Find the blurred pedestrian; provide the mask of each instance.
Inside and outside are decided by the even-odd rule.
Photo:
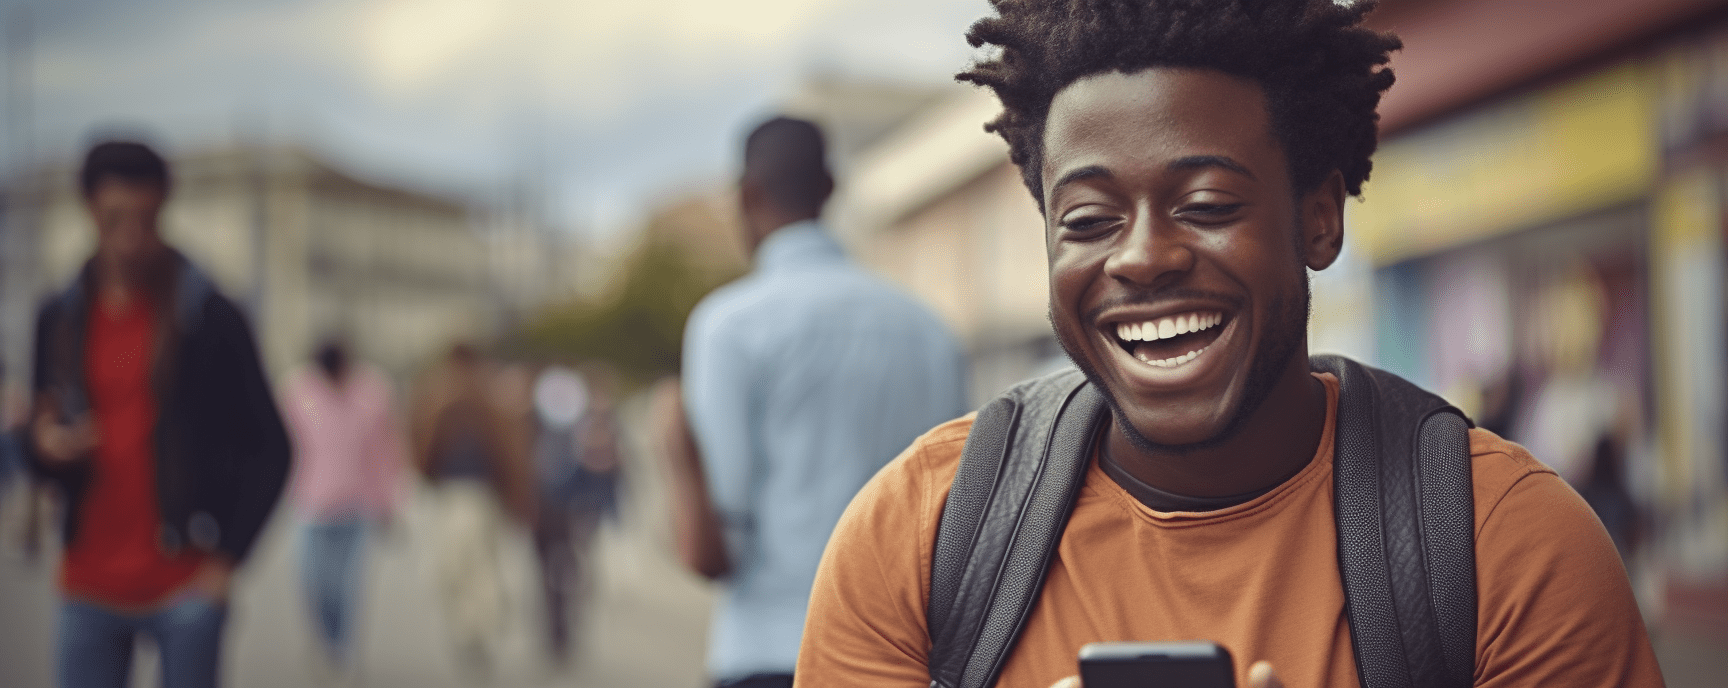
[[[566,665],[575,640],[572,625],[579,626],[589,591],[592,543],[603,517],[615,514],[616,491],[620,462],[615,422],[608,396],[572,369],[557,365],[545,367],[535,379],[533,397],[537,427],[534,451],[539,500],[534,535],[546,612],[546,638],[549,656],[559,666]]]
[[[491,668],[490,638],[499,634],[505,621],[506,599],[496,554],[506,515],[522,527],[534,523],[535,503],[526,448],[526,432],[499,395],[497,372],[470,344],[457,344],[424,376],[417,391],[411,426],[414,465],[433,487],[432,531],[437,539],[435,562],[440,594],[461,666],[472,672],[485,675]]]
[[[719,686],[785,686],[791,683],[813,577],[827,537],[855,492],[880,468],[929,427],[964,413],[964,357],[944,324],[925,307],[850,261],[817,218],[833,188],[821,132],[811,122],[777,117],[758,126],[746,139],[740,193],[747,243],[756,263],[753,273],[706,296],[690,317],[684,347],[683,399],[700,461],[672,460],[671,468],[688,476],[673,483],[705,486],[713,507],[702,511],[681,503],[678,517],[720,524],[685,529],[694,534],[722,533],[722,543],[688,542],[683,555],[693,570],[724,583],[711,635],[707,669]]]
[[[24,461],[21,448],[18,443],[17,432],[19,425],[11,416],[10,400],[0,396],[0,510],[7,506],[7,501],[12,498],[11,492],[14,484],[24,470]],[[3,362],[0,362],[0,395],[6,393],[6,369]]]
[[[283,392],[284,415],[295,442],[296,469],[288,498],[301,520],[303,589],[320,644],[322,662],[337,674],[351,672],[353,629],[363,587],[363,574],[367,543],[373,534],[392,520],[406,457],[405,437],[397,417],[388,378],[374,367],[352,359],[343,341],[330,337],[316,348],[312,363],[291,373]]]
[[[57,509],[56,493],[51,483],[33,479],[25,454],[31,408],[30,396],[25,390],[5,384],[7,378],[5,366],[0,363],[0,545],[15,553],[25,562],[34,563],[41,554],[43,541],[53,534],[44,532]]]
[[[1623,454],[1620,441],[1611,433],[1603,433],[1595,444],[1588,480],[1577,490],[1603,524],[1622,560],[1629,563],[1638,546],[1644,520],[1642,511],[1625,480]]]
[[[35,337],[34,403],[26,451],[32,467],[64,492],[65,502],[57,665],[61,686],[83,688],[126,685],[136,635],[150,635],[159,650],[164,687],[210,687],[218,684],[221,637],[227,614],[231,574],[246,558],[280,494],[289,466],[289,444],[244,315],[198,268],[161,240],[157,222],[170,187],[167,165],[152,149],[134,142],[108,142],[90,149],[80,173],[81,191],[97,232],[95,253],[71,284],[42,308]]]
[[[19,554],[28,561],[33,561],[36,552],[32,542],[34,534],[27,531],[35,526],[33,517],[35,489],[27,473],[21,440],[25,404],[17,404],[7,383],[5,363],[0,362],[0,545],[11,550],[15,545]]]

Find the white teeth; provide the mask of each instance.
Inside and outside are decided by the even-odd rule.
[[[1219,325],[1223,319],[1221,313],[1211,312],[1193,312],[1162,318],[1155,321],[1146,321],[1138,323],[1118,323],[1117,336],[1124,341],[1155,341],[1193,332],[1201,331]]]
[[[1150,360],[1142,356],[1136,356],[1146,363],[1156,367],[1167,368],[1173,368],[1187,363],[1193,360],[1197,357],[1209,347],[1205,347],[1173,358],[1157,360]]]

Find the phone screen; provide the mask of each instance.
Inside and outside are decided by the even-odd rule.
[[[1184,642],[1120,642],[1087,644],[1080,653],[1081,679],[1085,688],[1235,688],[1233,665],[1229,653],[1222,647],[1209,641],[1188,641]]]

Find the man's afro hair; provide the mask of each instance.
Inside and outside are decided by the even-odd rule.
[[[1377,143],[1378,101],[1395,77],[1386,65],[1391,51],[1402,47],[1397,37],[1358,26],[1375,1],[1337,2],[1333,0],[990,0],[998,15],[976,21],[966,36],[972,47],[999,46],[998,56],[978,62],[956,78],[995,90],[1005,112],[984,127],[1007,140],[1012,161],[1021,167],[1023,180],[1042,209],[1041,167],[1044,126],[1053,97],[1065,86],[1085,77],[1115,71],[1130,73],[1152,67],[1206,68],[1253,80],[1265,90],[1273,132],[1288,154],[1292,183],[1299,194],[1316,188],[1335,169],[1342,174],[1346,193],[1359,196]]]

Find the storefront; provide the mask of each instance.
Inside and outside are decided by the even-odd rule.
[[[1648,608],[1683,623],[1688,614],[1702,614],[1704,625],[1721,624],[1728,600],[1711,601],[1728,577],[1728,423],[1728,311],[1725,307],[1724,199],[1728,190],[1728,20],[1718,19],[1682,29],[1597,65],[1572,66],[1571,76],[1435,118],[1383,142],[1363,202],[1349,209],[1355,248],[1372,267],[1372,341],[1377,363],[1447,395],[1487,427],[1523,443],[1586,494],[1626,552]]]

